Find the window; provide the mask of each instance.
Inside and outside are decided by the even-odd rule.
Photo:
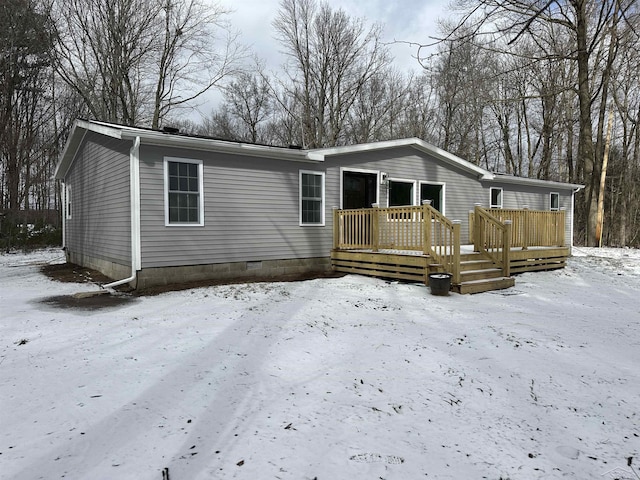
[[[432,183],[420,182],[420,204],[426,200],[431,200],[431,206],[437,210],[444,215],[444,191],[445,185]]]
[[[492,187],[490,190],[490,208],[503,208],[503,188],[496,188]]]
[[[388,185],[389,188],[388,193],[388,207],[401,206],[410,206],[414,205],[414,200],[415,182],[411,181],[389,180]]]
[[[71,189],[71,185],[66,185],[65,192],[65,201],[66,205],[65,209],[66,213],[66,218],[71,220],[72,216],[72,202]]]
[[[203,169],[202,161],[171,158],[165,158],[165,225],[192,225],[199,226],[203,225],[203,177],[202,173]]]
[[[559,193],[555,192],[551,192],[550,195],[550,210],[553,211],[559,211]]]
[[[300,171],[299,181],[300,189],[300,226],[324,226],[324,172]]]

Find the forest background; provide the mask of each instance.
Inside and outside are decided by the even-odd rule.
[[[267,19],[282,58],[279,66],[269,65],[245,44],[226,6],[202,0],[2,0],[0,7],[0,247],[7,248],[32,241],[55,243],[60,236],[60,187],[51,176],[75,118],[84,118],[152,128],[177,127],[183,132],[253,143],[314,148],[410,137],[417,137],[494,172],[586,185],[576,196],[576,245],[640,246],[640,4],[634,0],[454,0],[436,31],[425,31],[424,38],[385,38],[383,25],[316,0],[281,0],[273,17]],[[417,68],[406,68],[406,59],[397,60],[391,53],[400,42],[411,50]],[[208,102],[213,92],[219,92],[215,106]]]

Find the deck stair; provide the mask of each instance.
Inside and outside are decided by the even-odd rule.
[[[509,288],[515,285],[515,279],[512,277],[504,277],[502,273],[502,269],[497,267],[492,261],[484,257],[478,253],[461,254],[460,273],[460,283],[453,286],[453,290],[462,294],[479,293],[494,290]]]

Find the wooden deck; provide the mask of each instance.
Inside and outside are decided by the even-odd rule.
[[[334,211],[334,248],[331,253],[332,267],[337,271],[400,280],[428,283],[429,273],[446,272],[452,274],[452,290],[461,293],[475,293],[512,287],[516,283],[513,274],[526,272],[564,268],[571,248],[557,244],[564,242],[564,213],[517,210],[501,212],[501,219],[481,207],[476,207],[472,223],[473,245],[460,245],[459,224],[448,220],[428,205],[418,207],[403,207],[386,209],[338,210]],[[512,223],[507,216],[518,218],[515,231]]]

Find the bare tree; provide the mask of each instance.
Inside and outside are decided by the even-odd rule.
[[[437,119],[438,109],[434,86],[428,75],[423,74],[413,78],[413,80],[410,85],[403,114],[402,128],[397,132],[400,137],[417,137],[425,140],[433,144],[437,143]]]
[[[463,40],[474,42],[479,35],[499,38],[501,43],[484,42],[483,48],[527,59],[540,71],[556,62],[574,62],[576,69],[571,85],[564,85],[565,89],[573,88],[577,101],[577,168],[573,171],[581,176],[573,180],[586,182],[587,186],[582,205],[586,227],[586,240],[589,245],[595,245],[595,233],[599,172],[604,150],[604,138],[605,114],[613,63],[616,59],[619,24],[629,22],[638,9],[635,0],[569,0],[558,2],[547,0],[524,1],[520,0],[460,0],[458,4],[464,13],[462,19],[442,40],[446,43]],[[552,138],[549,128],[559,110],[557,103],[557,88],[547,88],[546,84],[537,93],[543,101],[544,115],[542,130],[542,159],[538,173],[543,176],[548,173]],[[521,49],[522,44],[535,45],[534,49]],[[559,37],[563,43],[556,42]]]
[[[440,113],[440,137],[439,146],[474,163],[488,165],[487,140],[484,136],[488,120],[489,83],[488,77],[494,73],[488,70],[494,60],[484,48],[480,39],[465,31],[456,38],[440,46],[439,55],[433,63],[431,75]]]
[[[399,134],[405,120],[404,113],[407,105],[410,86],[413,82],[413,76],[406,77],[395,70],[387,68],[372,77],[363,87],[358,94],[347,120],[346,139],[348,143],[361,143],[391,139]]]
[[[242,52],[225,21],[226,11],[217,6],[208,6],[198,0],[55,0],[58,25],[57,70],[62,79],[75,90],[83,100],[91,117],[95,119],[133,124],[148,123],[155,128],[174,109],[188,105],[237,68]],[[216,35],[220,30],[224,35],[223,43],[218,44]]]
[[[295,98],[297,106],[288,113],[293,116],[300,114],[304,145],[311,148],[345,143],[345,126],[349,113],[365,84],[390,63],[388,52],[380,40],[381,30],[377,25],[367,29],[363,20],[350,18],[343,10],[334,10],[326,3],[318,3],[314,0],[282,0],[274,25],[277,37],[289,58],[287,66],[290,83],[282,85],[286,96]],[[280,102],[281,107],[286,107],[286,102]]]
[[[56,2],[58,24],[57,71],[63,80],[77,92],[86,105],[91,117],[100,120],[133,124],[140,122],[148,113],[143,110],[149,94],[144,87],[144,76],[150,73],[151,67],[149,53],[153,51],[156,33],[153,27],[160,12],[158,3],[139,0],[60,0]]]
[[[266,126],[273,112],[272,91],[260,65],[256,65],[255,73],[241,73],[224,89],[225,101],[225,106],[230,115],[237,120],[238,126],[237,139],[254,143],[269,143],[273,140],[268,133]]]
[[[185,106],[221,82],[222,78],[239,73],[246,51],[237,41],[237,34],[233,32],[225,17],[229,12],[216,4],[205,4],[199,0],[160,0],[161,33],[158,58],[155,62],[151,78],[156,78],[152,122],[152,128],[158,128],[159,124],[172,110]]]

